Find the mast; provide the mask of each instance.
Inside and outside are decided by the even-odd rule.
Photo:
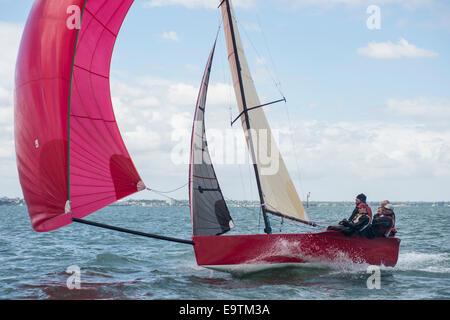
[[[220,6],[226,3],[226,7],[229,23],[231,34],[233,48],[238,77],[240,89],[241,97],[243,105],[244,114],[245,122],[247,128],[249,143],[249,147],[253,165],[260,201],[265,227],[264,232],[270,235],[271,231],[271,227],[268,218],[260,178],[252,136],[250,131],[251,127],[248,115],[248,107],[246,102],[239,58],[232,18],[229,0],[225,0],[221,2]]]

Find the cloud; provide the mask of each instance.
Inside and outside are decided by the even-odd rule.
[[[163,32],[162,37],[163,39],[168,40],[175,41],[179,41],[179,38],[176,32],[174,31],[170,31],[166,32]]]
[[[180,106],[195,106],[196,101],[198,96],[198,87],[191,84],[178,82],[177,83],[173,83],[167,86],[167,98],[170,103]],[[233,89],[231,85],[223,83],[211,83],[208,89],[208,105],[215,106],[224,106],[229,103],[229,99],[230,93]]]
[[[0,38],[2,42],[2,50],[0,50],[0,106],[12,105],[12,98],[11,89],[13,89],[15,65],[16,60],[20,43],[21,35],[23,31],[23,26],[19,24],[0,22]]]
[[[446,98],[434,98],[420,97],[413,99],[401,99],[391,98],[387,100],[386,105],[383,109],[384,112],[392,116],[397,117],[419,119],[425,121],[436,121],[440,122],[443,121],[447,123],[450,121],[450,99]]]
[[[379,179],[409,179],[424,176],[428,178],[445,176],[450,178],[450,129],[436,130],[419,125],[401,124],[374,121],[370,122],[365,122],[363,126],[356,126],[351,122],[332,123],[324,121],[308,121],[297,124],[292,130],[294,137],[303,137],[295,140],[297,153],[292,145],[292,141],[285,135],[280,138],[280,148],[291,168],[295,168],[295,156],[301,164],[303,176],[309,179],[323,179],[330,178],[335,182],[337,177],[344,179],[351,177],[368,181]]]
[[[20,189],[17,182],[18,178],[15,161],[14,144],[14,74],[17,55],[21,37],[23,30],[23,25],[10,23],[0,22],[0,39],[2,39],[2,50],[0,50],[0,175],[2,178],[2,183],[3,189],[0,189],[0,195],[14,197],[20,193]]]
[[[437,57],[439,54],[435,52],[417,47],[415,45],[408,43],[405,39],[401,38],[398,43],[395,44],[390,41],[386,42],[371,42],[365,47],[361,47],[356,51],[361,55],[367,56],[371,58],[380,59],[396,59],[404,57],[411,58],[418,58],[425,57],[429,58],[433,57]]]

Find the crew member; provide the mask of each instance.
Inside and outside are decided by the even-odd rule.
[[[388,202],[386,204],[382,204],[377,213],[374,217],[372,223],[370,230],[370,237],[385,237],[394,236],[397,232],[395,228],[395,214],[393,210],[393,205]]]
[[[358,205],[362,203],[367,205],[367,209],[370,220],[372,220],[372,212],[370,206],[368,206],[366,201],[367,199],[366,195],[362,193],[360,194],[358,194],[355,199],[355,208],[352,213],[348,220],[348,221],[352,221],[354,218],[358,213]]]
[[[350,236],[356,233],[364,237],[366,229],[370,226],[371,219],[369,215],[369,211],[370,207],[366,204],[362,202],[360,202],[355,209],[357,210],[356,214],[352,213],[351,220],[344,219],[336,226],[330,226],[326,229],[328,230],[341,231],[345,236]]]

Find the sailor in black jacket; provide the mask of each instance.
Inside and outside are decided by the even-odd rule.
[[[371,228],[370,237],[385,237],[394,236],[397,232],[395,229],[395,215],[393,209],[393,204],[388,203],[381,207],[380,207],[376,215],[374,216]]]
[[[368,206],[364,203],[361,202],[355,209],[357,210],[356,214],[351,214],[351,220],[344,219],[336,226],[329,226],[327,230],[331,230],[338,231],[342,232],[344,235],[349,236],[354,235],[352,234],[357,233],[360,235],[364,235],[365,231],[370,225],[371,219],[369,213]]]
[[[355,199],[355,208],[349,218],[348,221],[352,221],[354,218],[358,213],[358,208],[359,204],[364,203],[362,204],[367,204],[366,201],[367,198],[365,194],[361,193],[362,194],[357,195]],[[367,209],[370,219],[372,219],[372,213],[371,208],[367,205],[368,208]]]

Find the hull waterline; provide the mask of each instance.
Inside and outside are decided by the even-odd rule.
[[[227,272],[246,271],[251,272],[269,268],[313,264],[335,264],[345,263],[381,265],[392,267],[396,265],[398,258],[400,239],[394,237],[369,239],[358,236],[347,237],[339,232],[333,231],[327,231],[318,233],[292,234],[249,235],[193,236],[195,255],[199,266]]]

